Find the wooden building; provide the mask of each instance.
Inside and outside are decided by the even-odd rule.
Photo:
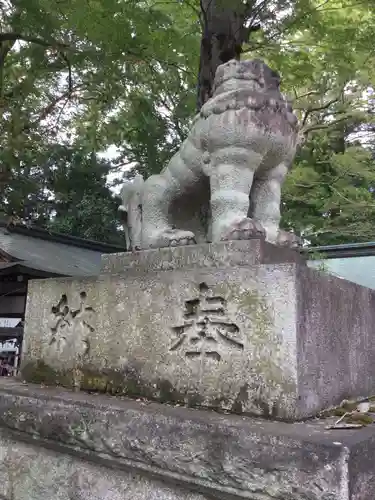
[[[12,339],[20,347],[23,336],[23,326],[27,293],[27,287],[29,279],[44,279],[52,277],[80,277],[98,275],[100,270],[101,255],[105,253],[125,252],[125,247],[115,246],[46,231],[38,228],[29,228],[23,225],[9,226],[5,223],[0,221],[0,346]],[[13,352],[10,348],[0,349],[0,376],[2,359],[6,353]]]

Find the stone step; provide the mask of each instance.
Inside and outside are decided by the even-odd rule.
[[[375,451],[375,425],[353,430],[326,430],[327,420],[313,420],[309,422],[291,424],[175,407],[153,403],[146,403],[99,395],[89,395],[17,383],[8,379],[0,379],[0,480],[2,495],[8,500],[82,499],[131,500],[205,500],[213,499],[290,500],[373,500],[375,488],[373,458]]]

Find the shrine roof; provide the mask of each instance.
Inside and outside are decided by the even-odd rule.
[[[110,253],[125,252],[125,247],[106,244],[51,232],[38,228],[28,228],[24,226],[15,226],[9,227],[4,223],[0,222],[0,272],[15,266],[40,272],[44,275],[59,276],[87,276],[100,274],[101,254]]]

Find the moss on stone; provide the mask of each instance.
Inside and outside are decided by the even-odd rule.
[[[61,385],[71,387],[72,385],[72,376],[67,372],[60,372],[48,365],[42,360],[38,360],[35,362],[30,362],[25,365],[21,370],[21,374],[23,379],[31,383],[48,385],[52,386]]]
[[[127,397],[133,399],[143,398],[157,402],[190,407],[205,407],[217,411],[230,408],[233,413],[244,414],[250,388],[246,385],[240,389],[234,402],[219,396],[208,401],[198,392],[179,391],[169,380],[158,380],[152,384],[144,381],[136,368],[130,367],[122,370],[104,369],[100,371],[91,366],[83,366],[77,367],[73,370],[59,371],[46,364],[42,359],[38,361],[29,363],[23,368],[22,373],[25,380],[31,383],[43,384],[51,386],[62,386],[69,389],[78,390],[90,393],[99,393]],[[269,413],[268,406],[265,401],[255,402],[268,417],[273,417]]]
[[[152,392],[148,386],[142,382],[138,374],[134,369],[130,370],[112,370],[106,369],[101,372],[91,368],[84,367],[81,369],[83,375],[81,380],[80,389],[87,392],[93,392],[106,393],[116,396],[126,396],[130,398],[145,397],[150,397]]]
[[[176,390],[173,386],[170,381],[166,380],[159,380],[157,383],[157,389],[159,392],[158,400],[162,403],[185,404],[185,395]]]
[[[350,412],[356,410],[357,406],[358,406],[358,402],[352,401],[344,401],[342,404],[342,408],[345,409],[346,412]]]
[[[120,396],[126,396],[130,398],[145,398],[158,401],[162,403],[181,404],[185,404],[189,406],[198,406],[202,403],[203,399],[199,394],[187,394],[179,392],[169,380],[158,380],[155,385],[151,386],[143,381],[139,373],[134,367],[123,370],[110,370],[106,369],[101,371],[85,366],[77,367],[73,370],[59,371],[47,365],[42,359],[35,362],[30,362],[22,368],[22,376],[27,382],[52,386],[62,386],[71,389],[77,388],[82,391],[103,393]]]
[[[80,389],[87,392],[103,392],[103,393],[107,392],[108,386],[108,382],[109,382],[107,374],[101,374],[93,372],[90,370],[83,370],[83,374],[80,385]]]
[[[331,416],[336,416],[340,417],[346,414],[347,412],[347,410],[346,409],[342,407],[337,407],[339,408],[334,408],[330,413]]]
[[[365,425],[370,424],[374,422],[373,417],[367,414],[363,413],[353,413],[347,417],[346,420],[349,423],[361,423]]]
[[[122,370],[104,370],[100,373],[94,369],[82,368],[83,376],[81,382],[81,390],[88,392],[97,392],[110,394],[116,396],[125,396],[131,398],[144,398],[158,401],[162,403],[198,405],[201,400],[200,395],[191,395],[188,397],[174,388],[170,381],[166,380],[158,380],[152,387],[143,381],[139,373],[134,368]]]
[[[337,417],[341,417],[345,415],[345,414],[349,412],[344,408],[341,406],[339,407],[337,407],[324,410],[323,411],[319,413],[319,418],[324,418]]]

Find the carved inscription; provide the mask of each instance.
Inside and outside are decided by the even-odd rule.
[[[72,307],[69,305],[67,295],[63,294],[57,305],[53,306],[51,310],[51,332],[50,345],[55,347],[59,352],[63,348],[65,344],[69,342],[69,337],[73,335],[73,337],[70,341],[74,346],[74,350],[79,350],[75,354],[83,356],[89,354],[90,348],[89,334],[95,331],[93,318],[95,311],[91,306],[87,305],[87,296],[86,292],[82,291],[79,296],[80,298],[78,307]],[[78,348],[77,343],[81,344]]]
[[[225,346],[229,346],[243,351],[244,345],[238,339],[239,327],[227,318],[226,301],[223,297],[213,295],[206,283],[199,284],[199,293],[197,298],[185,301],[184,318],[184,324],[172,328],[176,338],[170,350],[175,351],[179,349],[184,351],[185,358],[210,358],[217,361],[221,361],[222,357],[219,351]]]

